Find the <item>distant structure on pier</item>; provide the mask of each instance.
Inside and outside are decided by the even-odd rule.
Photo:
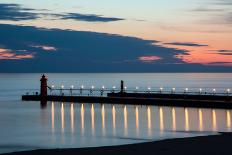
[[[43,74],[40,80],[41,82],[40,95],[43,97],[47,96],[47,86],[48,88],[47,84],[47,80],[48,80],[46,76]]]

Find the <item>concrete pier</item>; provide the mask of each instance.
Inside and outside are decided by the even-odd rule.
[[[206,94],[196,93],[187,93],[185,92],[181,94],[173,93],[174,92],[166,93],[159,92],[154,93],[149,91],[150,92],[129,92],[125,89],[123,80],[121,82],[120,89],[118,92],[114,90],[109,90],[106,96],[102,95],[104,90],[103,88],[99,90],[94,91],[101,91],[101,96],[94,96],[92,93],[93,91],[92,87],[90,90],[85,90],[91,92],[90,95],[84,96],[82,93],[84,91],[82,87],[79,91],[80,93],[79,95],[73,95],[74,89],[70,89],[70,95],[65,95],[63,92],[63,86],[60,90],[61,94],[59,95],[53,94],[47,95],[47,89],[50,89],[50,92],[52,92],[52,87],[47,86],[47,79],[44,74],[41,79],[41,95],[23,95],[22,98],[23,101],[41,101],[41,106],[46,106],[47,101],[67,102],[78,103],[94,103],[125,104],[148,105],[166,106],[181,107],[189,107],[212,108],[219,108],[232,109],[232,96],[229,94],[219,94],[221,95],[214,94],[210,94],[204,93]]]

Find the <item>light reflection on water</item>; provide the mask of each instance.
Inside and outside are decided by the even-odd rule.
[[[123,105],[99,104],[91,104],[57,103],[53,102],[46,108],[51,108],[51,132],[56,133],[59,137],[59,126],[61,126],[61,133],[65,135],[69,133],[68,129],[70,126],[70,133],[80,133],[79,137],[89,135],[89,130],[91,130],[91,137],[96,137],[101,136],[106,137],[111,136],[128,137],[133,138],[137,137],[145,139],[155,139],[157,133],[161,133],[157,137],[164,136],[165,137],[168,132],[182,132],[192,134],[190,133],[205,131],[203,132],[224,131],[231,131],[231,110],[209,109],[183,108],[167,107],[145,106]],[[61,113],[57,113],[55,109],[60,109]],[[56,120],[60,118],[60,123]],[[160,120],[155,121],[157,117]],[[218,117],[219,114],[222,117]],[[68,120],[68,115],[70,116]]]

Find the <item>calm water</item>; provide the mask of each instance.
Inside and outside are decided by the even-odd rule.
[[[0,74],[0,153],[45,148],[70,148],[100,146],[126,144],[181,137],[186,137],[202,135],[214,134],[219,131],[228,132],[232,132],[231,121],[232,110],[187,108],[163,107],[153,106],[140,106],[128,105],[106,104],[94,104],[82,103],[78,104],[68,103],[48,102],[47,107],[42,110],[39,102],[22,102],[20,99],[21,95],[29,91],[38,91],[40,74]],[[129,88],[134,86],[145,87],[150,86],[157,89],[161,86],[167,89],[174,87],[182,89],[186,87],[196,89],[201,88],[210,89],[215,88],[220,89],[221,87],[228,88],[232,88],[232,74],[201,74],[196,73],[192,74],[48,74],[49,78],[49,84],[69,86],[73,85],[76,87],[83,85],[87,87],[92,85],[99,87],[104,86],[109,88],[119,85],[120,80],[124,80]]]

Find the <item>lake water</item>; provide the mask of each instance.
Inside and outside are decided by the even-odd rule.
[[[114,104],[103,104],[97,103],[93,104],[85,103],[71,103],[49,102],[45,108],[42,109],[39,102],[21,102],[21,95],[27,92],[34,92],[38,90],[40,84],[39,81],[41,74],[0,74],[0,153],[35,149],[58,148],[68,148],[89,147],[126,144],[143,142],[174,138],[214,134],[218,132],[232,132],[231,120],[232,110],[216,109],[182,108],[171,107],[153,106],[120,105]],[[189,74],[157,74],[47,74],[49,78],[49,85],[70,87],[72,85],[79,87],[83,85],[90,88],[93,84],[96,88],[104,85],[107,89],[113,86],[119,86],[120,80],[124,80],[127,87],[132,88],[136,86],[142,88],[151,87],[158,90],[161,86],[165,89],[175,88],[180,89],[187,88],[195,90],[202,88],[210,90],[214,88],[222,91],[222,88],[232,88],[232,74],[228,73],[214,74],[193,73]]]

